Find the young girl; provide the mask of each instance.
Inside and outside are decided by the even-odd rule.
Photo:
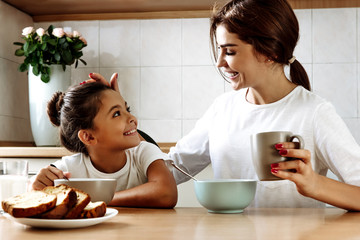
[[[167,155],[161,152],[159,148],[153,144],[140,140],[137,130],[137,120],[130,112],[130,108],[119,93],[100,83],[88,83],[73,87],[65,93],[58,92],[54,94],[48,105],[48,114],[52,123],[60,128],[60,137],[62,145],[70,151],[78,153],[71,156],[67,156],[54,163],[55,167],[49,166],[40,170],[31,187],[37,190],[53,184],[53,180],[64,177],[83,178],[110,178],[117,179],[116,193],[109,205],[119,206],[173,208],[177,202],[177,189],[175,181],[163,160],[168,160]]]

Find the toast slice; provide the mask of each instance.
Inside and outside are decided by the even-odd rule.
[[[75,190],[77,197],[77,201],[75,205],[67,212],[64,218],[67,219],[74,219],[79,218],[81,217],[81,213],[85,207],[89,204],[90,200],[90,196],[86,193],[80,190],[73,188]]]
[[[77,196],[75,190],[67,185],[61,184],[62,185],[55,186],[51,186],[45,187],[42,191],[48,194],[53,194],[57,196],[57,199],[56,206],[52,209],[44,213],[39,216],[40,218],[49,219],[59,219],[63,218],[72,207],[76,204],[77,200]]]
[[[17,218],[28,217],[38,215],[47,211],[56,206],[57,196],[52,194],[48,194],[44,192],[40,191],[30,191],[32,192],[27,192],[23,194],[8,198],[2,201],[2,207],[4,211]]]
[[[95,202],[90,202],[84,209],[81,214],[81,218],[95,218],[104,216],[106,212],[106,203],[102,201],[99,201]]]

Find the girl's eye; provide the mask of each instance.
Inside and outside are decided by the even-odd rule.
[[[126,109],[129,113],[131,112],[130,107],[129,105]]]
[[[117,117],[120,116],[120,111],[116,111],[113,115],[113,117]]]

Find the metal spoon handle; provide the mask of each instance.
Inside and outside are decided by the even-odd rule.
[[[176,169],[184,174],[189,177],[196,181],[199,181],[194,177],[192,176],[188,173],[183,170],[179,167],[173,163],[171,163],[173,167],[177,168]]]

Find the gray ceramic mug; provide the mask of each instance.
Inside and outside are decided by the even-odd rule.
[[[302,149],[304,148],[304,141],[302,137],[298,135],[295,135],[290,132],[286,131],[278,131],[274,132],[263,132],[251,135],[251,147],[253,163],[258,176],[259,180],[263,181],[282,180],[271,173],[271,164],[280,162],[285,161],[290,159],[280,155],[278,150],[276,150],[275,145],[280,142],[293,142],[293,140],[297,139],[299,144],[299,148]]]

